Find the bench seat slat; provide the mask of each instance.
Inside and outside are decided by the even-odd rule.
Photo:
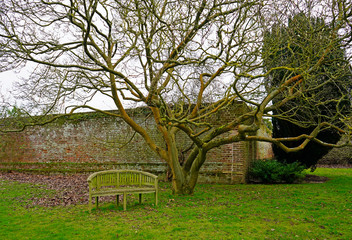
[[[155,189],[151,188],[124,188],[120,189],[112,188],[106,188],[96,191],[92,191],[91,193],[92,195],[96,194],[113,193],[122,193],[126,192],[126,193],[147,192],[155,192]]]

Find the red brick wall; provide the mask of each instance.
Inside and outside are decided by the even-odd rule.
[[[146,146],[143,139],[132,131],[124,122],[108,117],[97,117],[72,122],[68,121],[29,128],[21,133],[1,134],[0,157],[0,168],[5,169],[4,164],[9,167],[11,163],[36,163],[45,164],[70,163],[89,164],[109,164],[107,168],[125,168],[127,167],[141,169],[160,173],[165,172],[167,168],[166,164],[154,153]],[[202,168],[200,181],[207,182],[244,182],[251,150],[248,143],[243,142],[231,143],[212,150],[208,153],[206,162]],[[140,124],[147,128],[150,134],[155,141],[162,145],[164,144],[161,136],[155,128],[151,119],[140,116],[136,118]],[[178,135],[177,140],[181,151],[188,148],[190,144],[185,135]]]

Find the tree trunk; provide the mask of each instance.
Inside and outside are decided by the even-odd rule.
[[[183,174],[180,176],[174,176],[172,179],[172,188],[173,194],[184,195],[186,195],[193,194],[195,186],[197,182],[198,176],[198,171],[197,173],[189,174]]]
[[[172,164],[181,170],[179,171],[174,171],[174,168],[171,168],[173,174],[172,181],[172,186],[173,192],[174,194],[185,195],[193,194],[198,178],[199,172],[200,167],[201,167],[205,160],[206,155],[204,151],[200,150],[197,157],[193,162],[192,166],[190,169],[186,169],[180,165],[179,158],[174,158],[170,160],[174,163]]]

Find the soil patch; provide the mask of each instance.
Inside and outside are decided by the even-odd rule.
[[[331,180],[327,177],[314,175],[308,174],[307,174],[304,179],[304,182],[309,183],[323,183],[329,180]]]
[[[42,198],[36,197],[31,198],[29,205],[55,206],[60,205],[84,204],[88,204],[88,189],[87,178],[90,174],[83,174],[61,175],[63,174],[47,175],[26,173],[16,172],[0,172],[0,179],[20,182],[21,183],[29,183],[39,185],[47,189],[55,190],[54,195]]]

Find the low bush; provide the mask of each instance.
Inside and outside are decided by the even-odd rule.
[[[291,183],[298,182],[303,179],[305,175],[302,171],[306,168],[297,162],[291,163],[290,164],[278,162],[277,160],[258,160],[253,162],[249,170],[249,176],[251,180],[258,181],[264,183]]]

